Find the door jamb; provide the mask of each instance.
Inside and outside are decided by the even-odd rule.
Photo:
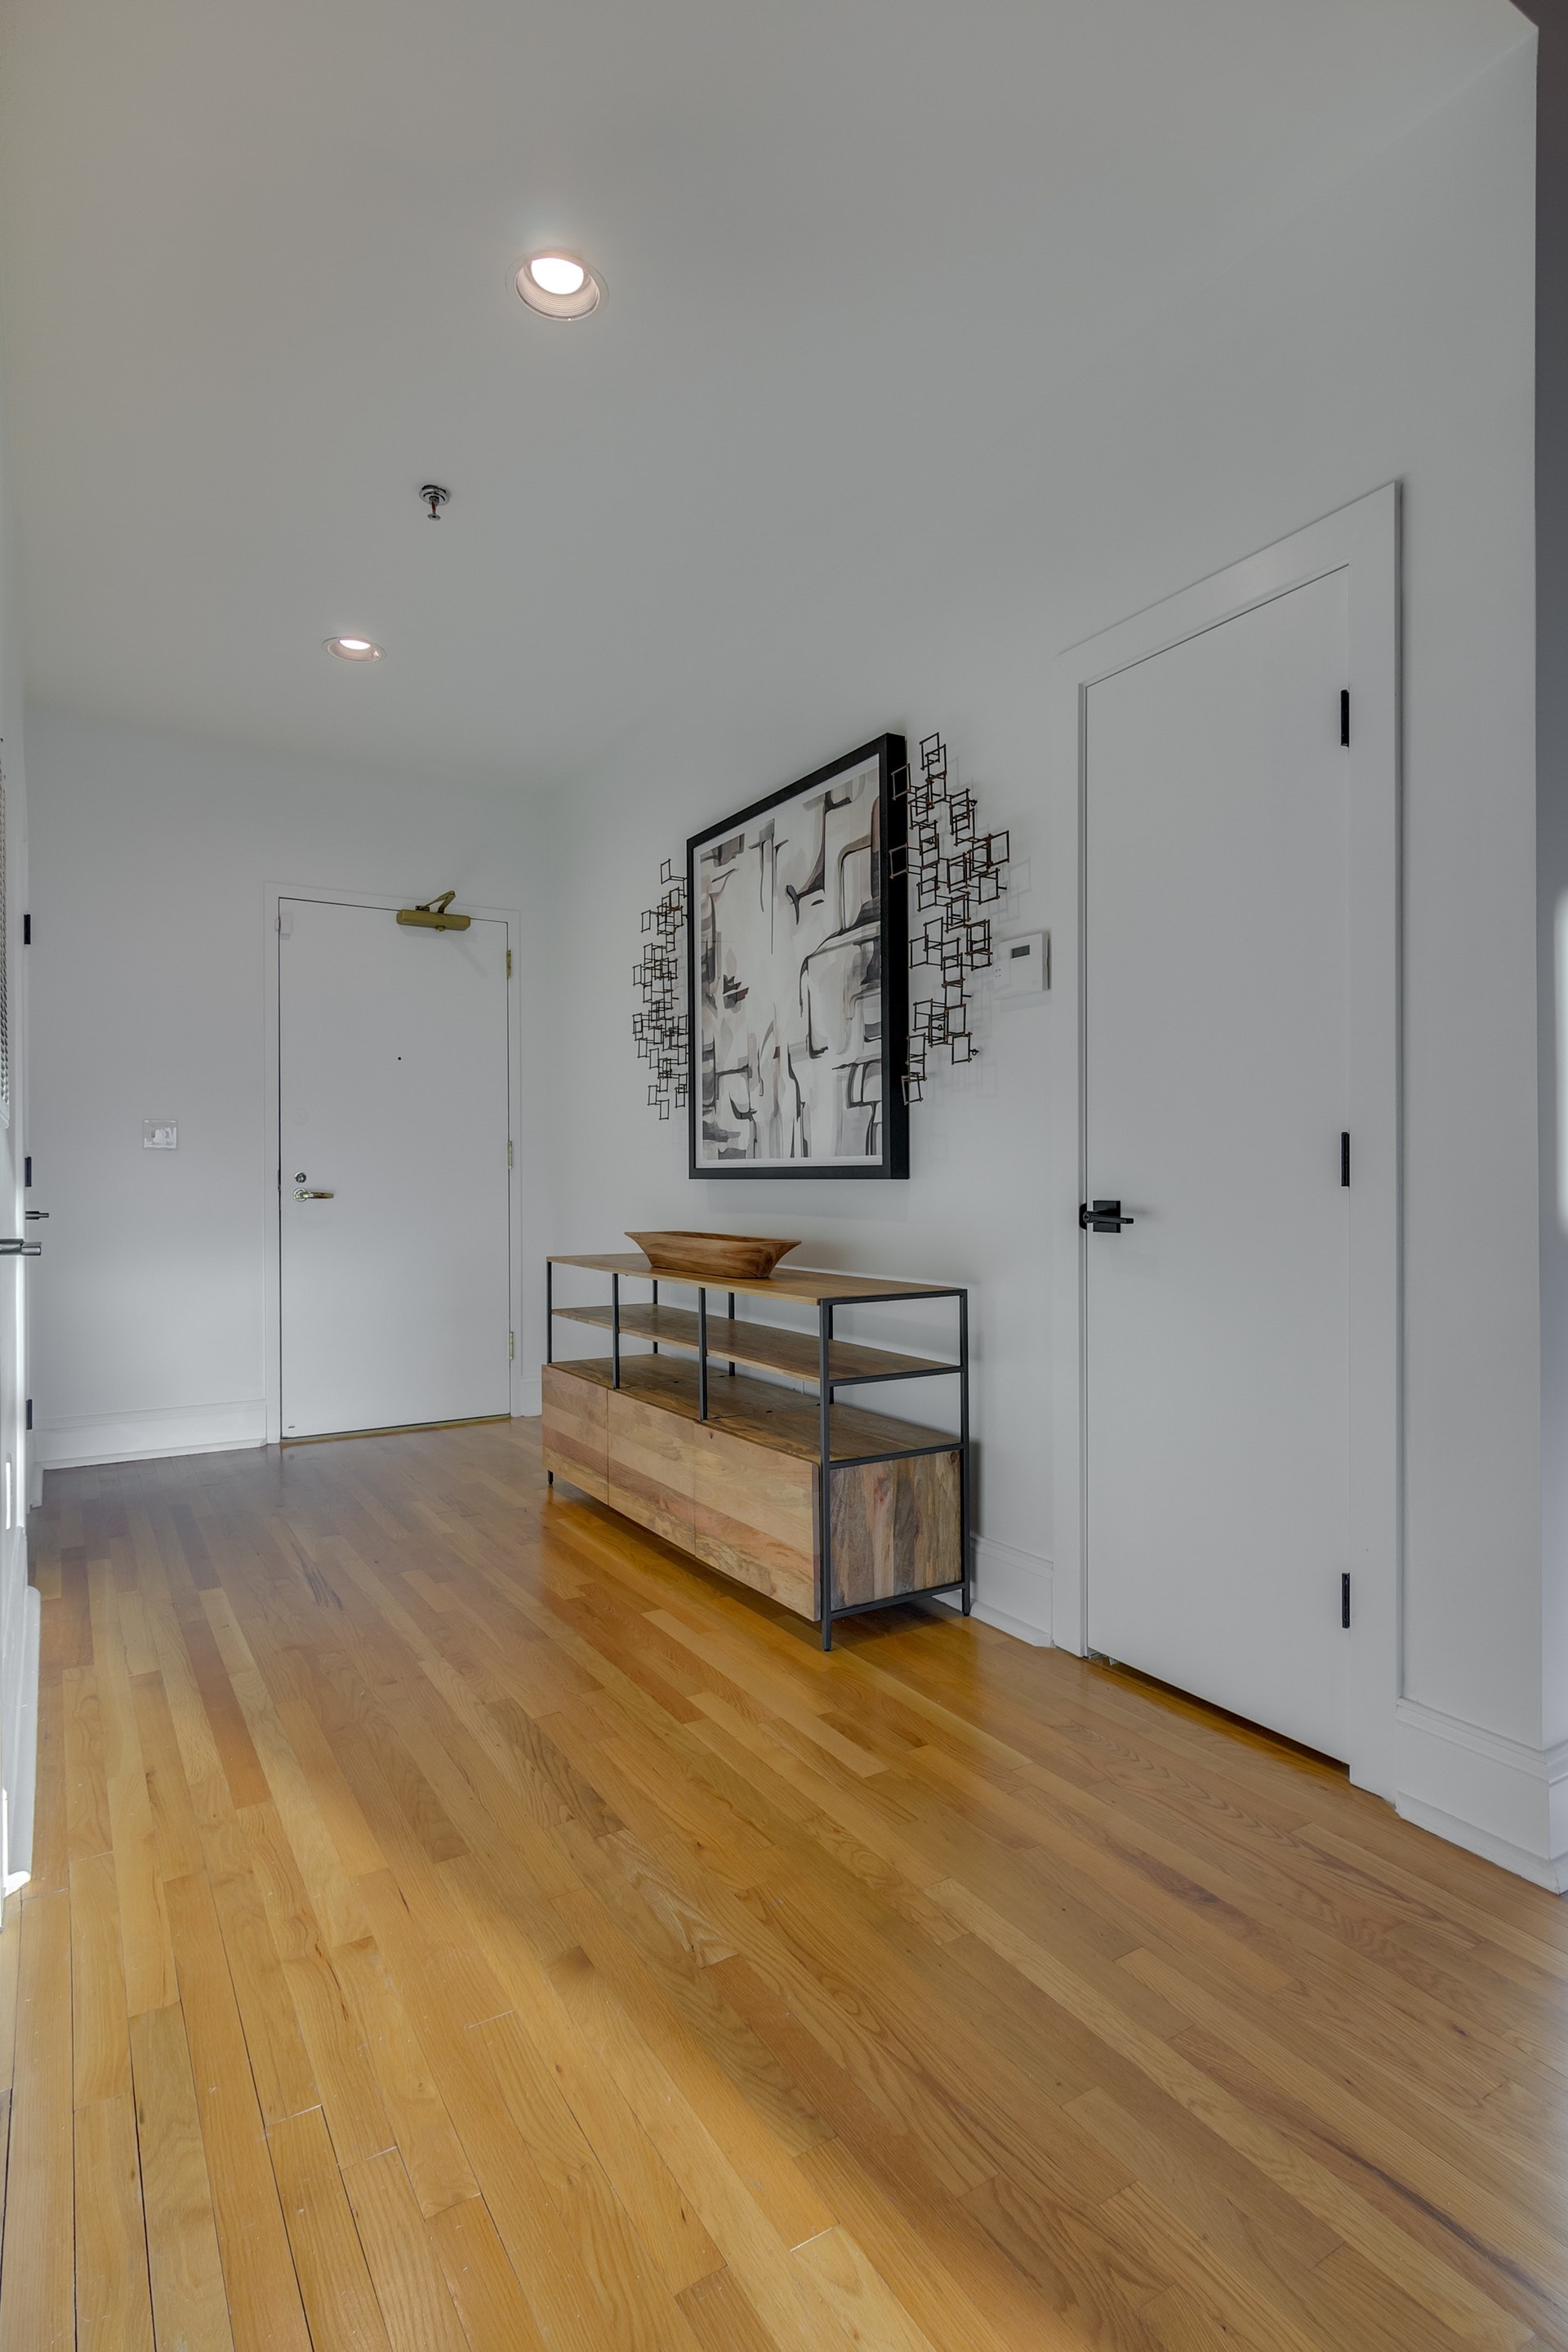
[[[315,884],[297,886],[270,881],[263,885],[264,1038],[264,1294],[263,1307],[266,1444],[281,1443],[281,1330],[280,1238],[279,1014],[279,914],[281,900],[295,899],[388,910],[417,903],[416,887],[400,894],[384,891],[363,892]],[[521,909],[469,904],[463,909],[477,919],[505,923],[512,969],[508,983],[508,1130],[514,1145],[509,1224],[509,1316],[510,1327],[521,1340],[524,1214],[521,1179],[525,1157],[518,1147],[521,1090],[519,994],[522,962]],[[520,1413],[523,1350],[518,1345],[510,1369],[510,1396],[512,1416]]]
[[[1054,1641],[1087,1654],[1089,1556],[1084,1508],[1087,1468],[1087,1240],[1077,1222],[1088,1184],[1085,971],[1087,698],[1090,685],[1333,571],[1348,572],[1350,742],[1350,1110],[1356,1171],[1350,1200],[1350,1561],[1354,1599],[1347,1683],[1347,1742],[1352,1781],[1394,1798],[1396,1708],[1403,1680],[1403,1511],[1400,488],[1394,482],[1061,654],[1055,666],[1048,807],[1056,877],[1053,914],[1059,1049],[1053,1061],[1048,1216],[1052,1245],[1054,1415]]]

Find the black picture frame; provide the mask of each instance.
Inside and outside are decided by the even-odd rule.
[[[689,1172],[693,1179],[908,1179],[909,1120],[901,1077],[908,1030],[907,750],[903,736],[880,736],[690,836],[687,845],[689,932]],[[833,1065],[845,1076],[846,1096],[835,1096],[834,1118],[841,1130],[865,1110],[867,1140],[878,1148],[854,1155],[813,1150],[812,1125],[821,1121],[822,1105],[807,1106],[791,1064],[795,1103],[788,1156],[764,1158],[734,1150],[734,1136],[721,1133],[717,1037],[709,1038],[719,1011],[704,990],[718,979],[716,929],[703,886],[702,852],[737,840],[737,861],[747,855],[743,835],[795,802],[803,807],[822,795],[821,895],[829,887],[831,783],[876,766],[875,793],[865,794],[869,827],[869,900],[848,925],[830,928],[799,969],[830,948],[847,948],[861,958],[864,980],[874,982],[879,1103],[865,1089],[871,1055]],[[866,984],[853,992],[863,1047],[871,1042],[872,1023],[864,1011],[873,990]],[[784,885],[797,921],[817,875],[814,866],[810,882],[797,892]],[[866,851],[866,841],[845,845],[834,868],[842,891],[848,853]],[[759,861],[773,869],[774,852],[758,845]],[[754,1125],[752,1142],[761,1141],[762,1129]],[[805,1012],[809,1037],[815,1008]],[[712,1016],[705,1030],[705,1004]]]

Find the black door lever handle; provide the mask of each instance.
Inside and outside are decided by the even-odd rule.
[[[1136,1222],[1132,1216],[1121,1214],[1121,1200],[1115,1199],[1079,1203],[1079,1224],[1081,1229],[1100,1233],[1118,1233],[1125,1226],[1131,1226]]]

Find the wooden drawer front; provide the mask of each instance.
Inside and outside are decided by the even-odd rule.
[[[606,1392],[602,1387],[549,1365],[542,1371],[543,1413],[543,1458],[545,1466],[600,1501],[607,1500]]]
[[[832,1474],[832,1557],[835,1607],[847,1606],[958,1580],[962,1569],[959,1454],[953,1452],[837,1469]]]
[[[816,1616],[816,1467],[811,1462],[753,1444],[710,1425],[689,1425],[697,1443],[693,1550],[706,1563],[808,1618]]]
[[[679,1415],[644,1402],[622,1391],[608,1392],[608,1500],[612,1506],[679,1547],[693,1549],[693,1425]]]

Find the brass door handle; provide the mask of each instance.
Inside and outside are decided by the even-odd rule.
[[[336,1196],[332,1191],[309,1190],[297,1190],[292,1196],[298,1201],[319,1200],[329,1200]]]

